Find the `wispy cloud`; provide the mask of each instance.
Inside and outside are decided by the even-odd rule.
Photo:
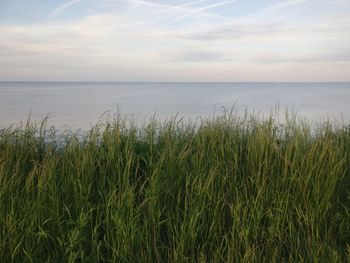
[[[311,0],[287,0],[270,6],[262,9],[248,16],[249,17],[259,15],[270,15],[277,12],[278,11],[280,11],[286,8],[302,4]]]
[[[196,9],[199,10],[206,10],[221,6],[231,3],[238,1],[239,0],[225,0],[227,1],[223,1],[213,4],[198,8]]]
[[[167,26],[175,23],[186,18],[190,17],[203,13],[203,11],[209,10],[213,8],[219,7],[227,4],[235,2],[239,0],[225,0],[227,1],[222,1],[217,3],[199,7],[195,8],[191,8],[182,14],[174,18],[167,22],[162,24],[161,26]],[[218,16],[221,18],[224,18],[220,16]]]
[[[177,15],[185,13],[187,15],[193,15],[197,14],[208,15],[216,15],[209,13],[205,12],[205,11],[215,7],[217,7],[233,2],[238,1],[236,0],[228,0],[222,1],[214,4],[204,5],[206,6],[192,7],[194,6],[203,3],[209,2],[211,0],[203,0],[190,2],[185,4],[177,5],[163,4],[152,2],[151,2],[144,0],[127,0],[132,4],[136,4],[137,7],[143,6],[147,6],[159,9],[159,10],[164,11],[168,13],[172,13]]]
[[[186,39],[190,39],[200,41],[226,41],[230,40],[235,41],[246,38],[251,37],[263,36],[265,37],[269,35],[275,36],[282,32],[289,32],[294,29],[283,23],[271,22],[247,23],[248,24],[236,23],[232,23],[224,24],[217,27],[205,28],[192,32],[179,33],[179,36]]]
[[[179,6],[182,7],[186,7],[196,5],[203,3],[205,3],[210,1],[212,0],[200,0],[196,1],[190,2]]]
[[[350,20],[348,15],[337,16],[325,14],[314,14],[317,19],[299,18],[294,20],[282,14],[289,11],[288,7],[300,5],[304,13],[311,13],[310,7],[304,3],[313,1],[313,7],[324,8],[323,3],[333,4],[332,0],[325,0],[318,2],[314,0],[296,0],[284,1],[262,9],[252,16],[222,17],[217,10],[234,1],[197,0],[182,4],[173,2],[152,2],[145,0],[105,0],[111,4],[103,10],[97,9],[96,14],[73,19],[56,19],[46,24],[0,25],[1,38],[0,49],[0,78],[9,78],[15,75],[24,77],[58,79],[62,78],[69,79],[136,80],[148,79],[159,80],[194,80],[203,76],[208,80],[245,80],[254,81],[274,79],[278,76],[280,81],[299,74],[298,80],[311,80],[307,74],[330,80],[349,80],[350,60],[348,44],[350,40]],[[82,0],[74,0],[66,3],[56,8],[52,15],[59,18],[67,9]],[[123,1],[123,10],[119,9],[121,1]]]
[[[62,14],[63,14],[65,10],[83,0],[73,0],[69,2],[67,2],[57,7],[49,16],[50,17],[55,18],[53,17],[57,17]]]

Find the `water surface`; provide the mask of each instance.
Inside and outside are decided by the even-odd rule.
[[[119,107],[122,114],[131,114],[138,118],[145,118],[151,116],[155,113],[160,118],[178,114],[187,118],[195,118],[199,116],[207,116],[220,111],[223,107],[229,109],[235,104],[240,109],[247,107],[250,111],[254,110],[263,114],[268,114],[278,102],[281,109],[293,108],[301,115],[309,119],[318,120],[329,118],[350,121],[350,83],[125,83],[39,82],[0,82],[0,127],[5,127],[27,119],[30,113],[32,119],[39,120],[46,115],[49,115],[49,124],[54,125],[58,128],[87,128],[96,123],[105,111],[117,112]]]

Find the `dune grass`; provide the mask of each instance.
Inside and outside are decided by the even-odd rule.
[[[350,125],[335,125],[327,121],[312,125],[293,116],[287,118],[283,125],[271,119],[259,120],[253,116],[240,117],[231,112],[194,124],[175,119],[167,121],[150,121],[141,127],[130,125],[121,117],[98,124],[83,135],[68,133],[59,136],[54,129],[28,123],[23,127],[0,130],[0,262],[350,262]]]

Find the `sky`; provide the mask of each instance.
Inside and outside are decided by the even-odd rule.
[[[350,81],[350,0],[152,0],[0,0],[0,81],[192,81],[346,81]]]

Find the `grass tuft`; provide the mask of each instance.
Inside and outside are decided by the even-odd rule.
[[[57,133],[54,128],[46,129],[46,119],[39,125],[34,125],[29,121],[21,127],[0,130],[0,257],[2,262],[350,262],[350,125],[337,125],[328,121],[312,125],[293,116],[287,116],[285,122],[279,124],[272,118],[262,120],[249,115],[239,116],[234,111],[193,124],[175,118],[160,122],[153,119],[140,127],[121,117],[102,122],[83,134]]]

